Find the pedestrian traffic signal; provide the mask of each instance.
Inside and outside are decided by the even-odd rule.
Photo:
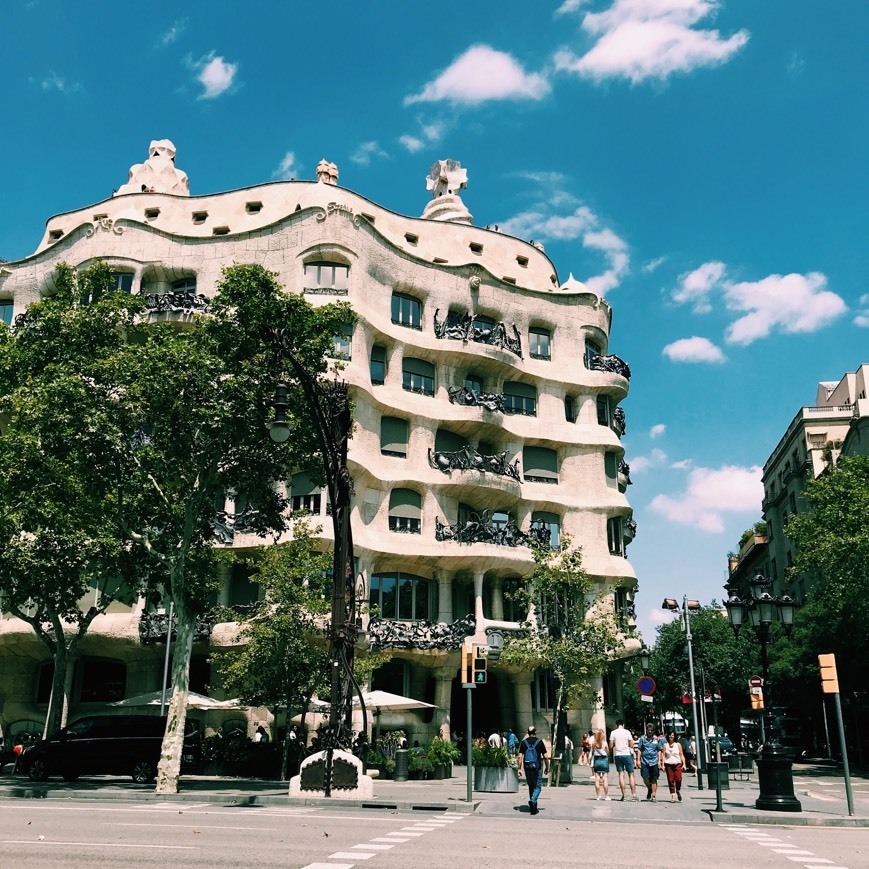
[[[473,682],[477,685],[487,683],[487,658],[474,658],[474,665]]]
[[[463,644],[461,651],[461,677],[463,685],[468,685],[472,684],[473,672],[472,661],[474,657],[474,647],[470,644]]]
[[[822,691],[826,694],[838,694],[839,690],[836,663],[834,654],[820,654],[818,657],[820,667],[822,683]]]

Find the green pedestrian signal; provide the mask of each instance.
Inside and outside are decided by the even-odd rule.
[[[474,661],[473,683],[478,685],[487,683],[487,660],[484,658],[476,658]]]

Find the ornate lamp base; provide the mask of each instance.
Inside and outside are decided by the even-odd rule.
[[[756,809],[777,811],[798,812],[802,811],[801,802],[795,797],[792,770],[792,762],[784,753],[780,745],[774,742],[765,745],[757,760],[760,793],[755,803]]]
[[[373,778],[362,774],[362,762],[351,753],[335,749],[333,753],[333,768],[331,792],[331,799],[347,800],[368,799],[373,798]],[[300,774],[290,780],[289,796],[296,797],[321,798],[325,796],[326,751],[314,753],[304,760],[300,768]]]

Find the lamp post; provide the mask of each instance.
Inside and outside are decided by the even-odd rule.
[[[801,803],[795,798],[791,761],[785,754],[776,734],[769,685],[769,668],[768,647],[770,626],[775,621],[780,621],[789,636],[798,603],[788,595],[772,596],[769,591],[772,582],[759,573],[750,582],[750,593],[742,600],[734,591],[725,605],[730,623],[737,637],[742,626],[748,621],[754,630],[761,648],[762,677],[764,684],[764,716],[767,736],[757,760],[760,792],[755,804],[757,809],[796,812],[801,811]]]
[[[347,452],[352,422],[347,384],[341,381],[323,382],[309,372],[292,352],[290,337],[285,329],[268,329],[265,337],[271,342],[279,359],[289,363],[302,388],[318,438],[330,502],[334,537],[332,607],[329,627],[330,715],[323,741],[325,745],[324,796],[331,797],[335,749],[352,750],[352,713],[354,694],[358,699],[363,717],[363,733],[367,733],[367,712],[361,690],[353,674],[353,659],[360,628],[356,615],[361,602],[356,587],[355,563],[350,522],[352,480],[347,465]],[[288,387],[283,377],[277,385],[273,402],[274,418],[269,425],[270,438],[277,443],[286,443],[291,433],[287,419]]]
[[[684,595],[681,609],[676,599],[665,599],[662,605],[663,608],[680,614],[686,636],[688,654],[693,725],[698,755],[696,759],[696,774],[698,791],[703,789],[703,771],[705,767],[705,740],[698,727],[698,712],[695,679],[692,636],[691,631],[689,613],[698,611],[702,608],[697,600],[689,600]]]

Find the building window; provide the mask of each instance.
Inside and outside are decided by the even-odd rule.
[[[248,564],[233,562],[231,570],[227,605],[239,615],[250,614],[254,609],[259,599],[260,593],[260,587],[258,583],[251,581],[252,569]]]
[[[190,276],[174,281],[172,284],[172,290],[176,292],[196,293],[197,281],[195,276]]]
[[[370,606],[375,609],[381,618],[393,620],[428,620],[433,610],[432,601],[434,585],[431,581],[411,574],[398,573],[376,574],[371,577],[370,588]]]
[[[523,479],[527,482],[536,482],[552,484],[558,484],[558,460],[556,451],[552,449],[532,446],[526,446],[523,450]]]
[[[314,484],[309,476],[304,473],[297,473],[292,476],[291,487],[291,508],[293,512],[305,511],[314,515],[319,515],[321,510],[322,496],[321,487]]]
[[[585,350],[585,355],[584,359],[586,368],[592,369],[594,357],[603,355],[602,347],[597,343],[590,339],[586,339]]]
[[[565,396],[564,400],[565,418],[567,422],[576,423],[576,404],[574,398],[570,396]]]
[[[558,550],[560,543],[560,517],[554,513],[542,511],[536,511],[532,513],[532,526],[536,525],[538,527],[542,526],[548,529],[550,533],[549,540],[549,545],[551,549]]]
[[[796,497],[794,492],[789,492],[789,501],[790,509],[792,514],[796,515],[797,512]]]
[[[305,263],[304,269],[305,287],[311,289],[322,288],[345,289],[349,288],[349,269],[347,265],[325,262]]]
[[[391,317],[394,324],[401,325],[410,328],[421,330],[421,305],[419,301],[413,297],[398,293],[393,293],[391,307]]]
[[[490,317],[483,315],[478,315],[474,317],[473,324],[474,329],[478,332],[490,332],[495,328],[496,324],[495,320]]]
[[[603,395],[599,395],[596,402],[597,408],[597,417],[599,425],[609,426],[611,422],[611,412],[609,396]]]
[[[464,387],[479,395],[483,390],[483,381],[481,377],[470,373],[465,376]]]
[[[385,416],[381,418],[380,446],[382,455],[406,459],[408,438],[408,424],[405,419]]]
[[[112,277],[112,283],[110,287],[110,291],[120,291],[131,294],[133,285],[133,274],[128,272],[113,272]]]
[[[251,214],[258,214],[262,210],[263,206],[262,202],[258,201],[254,201],[250,202],[247,202],[245,206],[246,213]]]
[[[371,350],[370,363],[370,377],[372,385],[382,385],[385,381],[387,367],[386,364],[386,348],[382,345],[374,345]]]
[[[424,360],[413,358],[404,358],[402,371],[403,377],[403,386],[405,390],[433,397],[435,390],[435,369],[433,364]]]
[[[399,488],[391,491],[389,505],[389,530],[396,532],[419,534],[421,530],[421,496],[418,492],[408,489]]]
[[[99,658],[85,657],[80,661],[81,671],[81,676],[79,698],[80,702],[114,702],[124,699],[126,687],[126,665],[120,661]]]
[[[436,433],[435,438],[435,451],[440,452],[455,452],[461,449],[467,445],[467,441],[464,437],[447,429],[439,428]]]
[[[539,669],[535,671],[532,686],[532,690],[533,702],[535,710],[543,710],[554,709],[556,704],[556,689],[554,680],[550,671]]]
[[[505,412],[509,414],[519,414],[529,416],[536,416],[536,404],[537,400],[536,389],[532,385],[519,382],[507,382],[504,386],[504,402]]]
[[[341,360],[350,360],[352,355],[352,341],[353,327],[350,325],[342,325],[341,330],[333,339],[333,358]]]
[[[534,328],[529,330],[529,350],[531,358],[538,359],[547,360],[551,359],[551,334],[548,330],[540,328]]]
[[[605,465],[605,473],[607,478],[615,480],[617,478],[618,470],[618,458],[615,452],[608,451],[604,453]]]
[[[11,327],[13,316],[13,300],[0,300],[0,321]]]
[[[609,551],[612,555],[625,556],[625,549],[623,529],[623,521],[622,517],[613,517],[607,520],[607,534]]]

